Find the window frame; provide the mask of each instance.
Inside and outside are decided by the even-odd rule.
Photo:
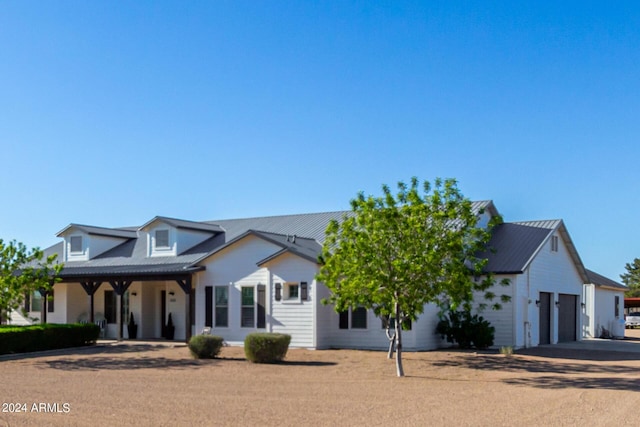
[[[229,286],[214,286],[214,318],[213,320],[215,328],[229,328]],[[225,300],[223,305],[219,301],[219,291],[225,291]],[[219,317],[224,311],[224,320],[225,320],[224,324],[219,323]]]
[[[369,330],[368,319],[369,310],[364,307],[358,307],[354,309],[350,308],[345,311],[338,313],[339,317],[339,322],[338,326],[340,330],[346,330],[365,331]],[[355,311],[360,312],[364,312],[363,317],[364,323],[363,327],[359,326],[353,327],[354,313]]]
[[[69,254],[74,254],[74,255],[83,253],[83,236],[81,235],[74,235],[69,237]],[[77,247],[79,243],[79,250]],[[76,244],[73,243],[76,242]]]
[[[241,286],[240,305],[241,308],[240,313],[240,328],[255,328],[256,322],[256,312],[255,305],[256,301],[255,292],[255,286]],[[245,313],[251,312],[251,326],[246,321]],[[251,296],[251,303],[246,303],[245,297]],[[250,290],[250,294],[248,291],[245,296],[245,290]]]
[[[165,228],[159,228],[161,229],[156,229],[154,232],[154,238],[153,249],[157,251],[158,250],[163,251],[171,249],[170,234],[170,230]],[[160,245],[158,235],[160,233],[166,233],[166,245]]]

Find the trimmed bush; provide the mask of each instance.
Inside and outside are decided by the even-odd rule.
[[[251,333],[245,338],[244,345],[245,357],[250,361],[254,363],[276,363],[282,361],[286,355],[291,338],[291,336],[286,334],[272,333]]]
[[[213,359],[219,354],[224,342],[223,338],[219,336],[207,335],[196,335],[189,340],[188,347],[193,357],[197,359]]]
[[[460,348],[467,349],[473,347],[480,349],[485,349],[493,345],[494,341],[495,329],[489,322],[482,317],[477,315],[472,315],[470,311],[449,311],[448,316],[443,316],[437,325],[436,332],[451,343],[457,343]]]
[[[21,326],[3,326],[0,330],[0,354],[22,353],[91,345],[95,343],[98,338],[101,329],[97,325],[91,324],[37,324],[39,325]]]

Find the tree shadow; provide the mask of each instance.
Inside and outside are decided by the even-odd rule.
[[[438,361],[433,363],[434,366],[448,367],[458,367],[479,370],[483,370],[507,372],[517,372],[567,374],[602,373],[619,374],[637,374],[638,370],[637,366],[616,365],[597,363],[581,363],[561,362],[557,360],[531,359],[516,357],[505,357],[497,355],[476,355],[471,354],[444,361]]]
[[[177,369],[198,367],[206,364],[210,365],[212,363],[203,362],[202,360],[176,359],[171,359],[163,357],[145,357],[133,358],[129,357],[125,358],[109,357],[93,357],[89,358],[82,358],[45,361],[41,363],[49,368],[67,371],[88,371],[111,370],[128,370],[168,368]]]
[[[576,377],[554,376],[542,376],[531,378],[514,378],[502,380],[504,383],[512,385],[526,386],[545,389],[561,389],[570,388],[611,390],[640,392],[640,385],[637,378],[599,377]]]
[[[584,389],[604,389],[628,391],[640,391],[640,383],[638,379],[638,366],[602,363],[608,361],[638,360],[638,354],[629,354],[617,352],[615,356],[599,354],[603,351],[582,351],[562,349],[540,348],[518,351],[516,356],[509,357],[493,354],[465,354],[453,359],[434,362],[433,366],[515,373],[515,377],[496,380],[507,384],[549,389],[579,388]],[[570,359],[585,361],[592,361],[597,363],[573,363]],[[516,376],[519,373],[543,374],[532,376]],[[518,355],[529,356],[535,356],[538,358],[518,357]],[[570,361],[560,361],[559,358],[567,359]],[[631,376],[626,378],[620,376]]]

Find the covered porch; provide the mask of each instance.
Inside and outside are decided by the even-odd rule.
[[[169,266],[165,265],[149,266],[115,266],[108,271],[90,271],[80,268],[64,269],[60,276],[61,283],[54,285],[54,289],[66,285],[67,322],[83,321],[100,324],[102,337],[119,340],[128,339],[160,339],[189,341],[192,335],[192,326],[194,322],[195,293],[193,289],[193,277],[198,272],[204,270],[204,267]],[[136,326],[130,333],[128,326],[131,314]],[[42,321],[47,322],[45,309]]]

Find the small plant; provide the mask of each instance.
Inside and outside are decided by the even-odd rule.
[[[216,358],[224,344],[223,338],[219,336],[209,335],[198,335],[193,337],[189,340],[188,347],[193,357],[197,359],[211,359]]]
[[[245,338],[244,345],[245,355],[248,360],[254,363],[276,363],[282,361],[286,355],[291,338],[291,336],[286,334],[272,333],[251,333]]]
[[[172,320],[172,315],[173,314],[169,313],[167,323],[165,327],[165,338],[169,340],[173,340],[174,338],[175,331],[175,327]]]
[[[513,354],[513,347],[511,346],[501,346],[499,350],[502,355],[506,357],[511,357]]]
[[[132,311],[130,314],[129,321],[127,327],[129,339],[136,339],[137,337],[137,325],[135,322],[134,315]]]
[[[474,347],[480,349],[485,349],[493,345],[494,341],[495,329],[489,322],[482,317],[475,314],[473,316],[469,310],[464,310],[460,311],[450,310],[447,316],[442,315],[435,331],[451,343],[457,343],[460,348],[465,349]]]

